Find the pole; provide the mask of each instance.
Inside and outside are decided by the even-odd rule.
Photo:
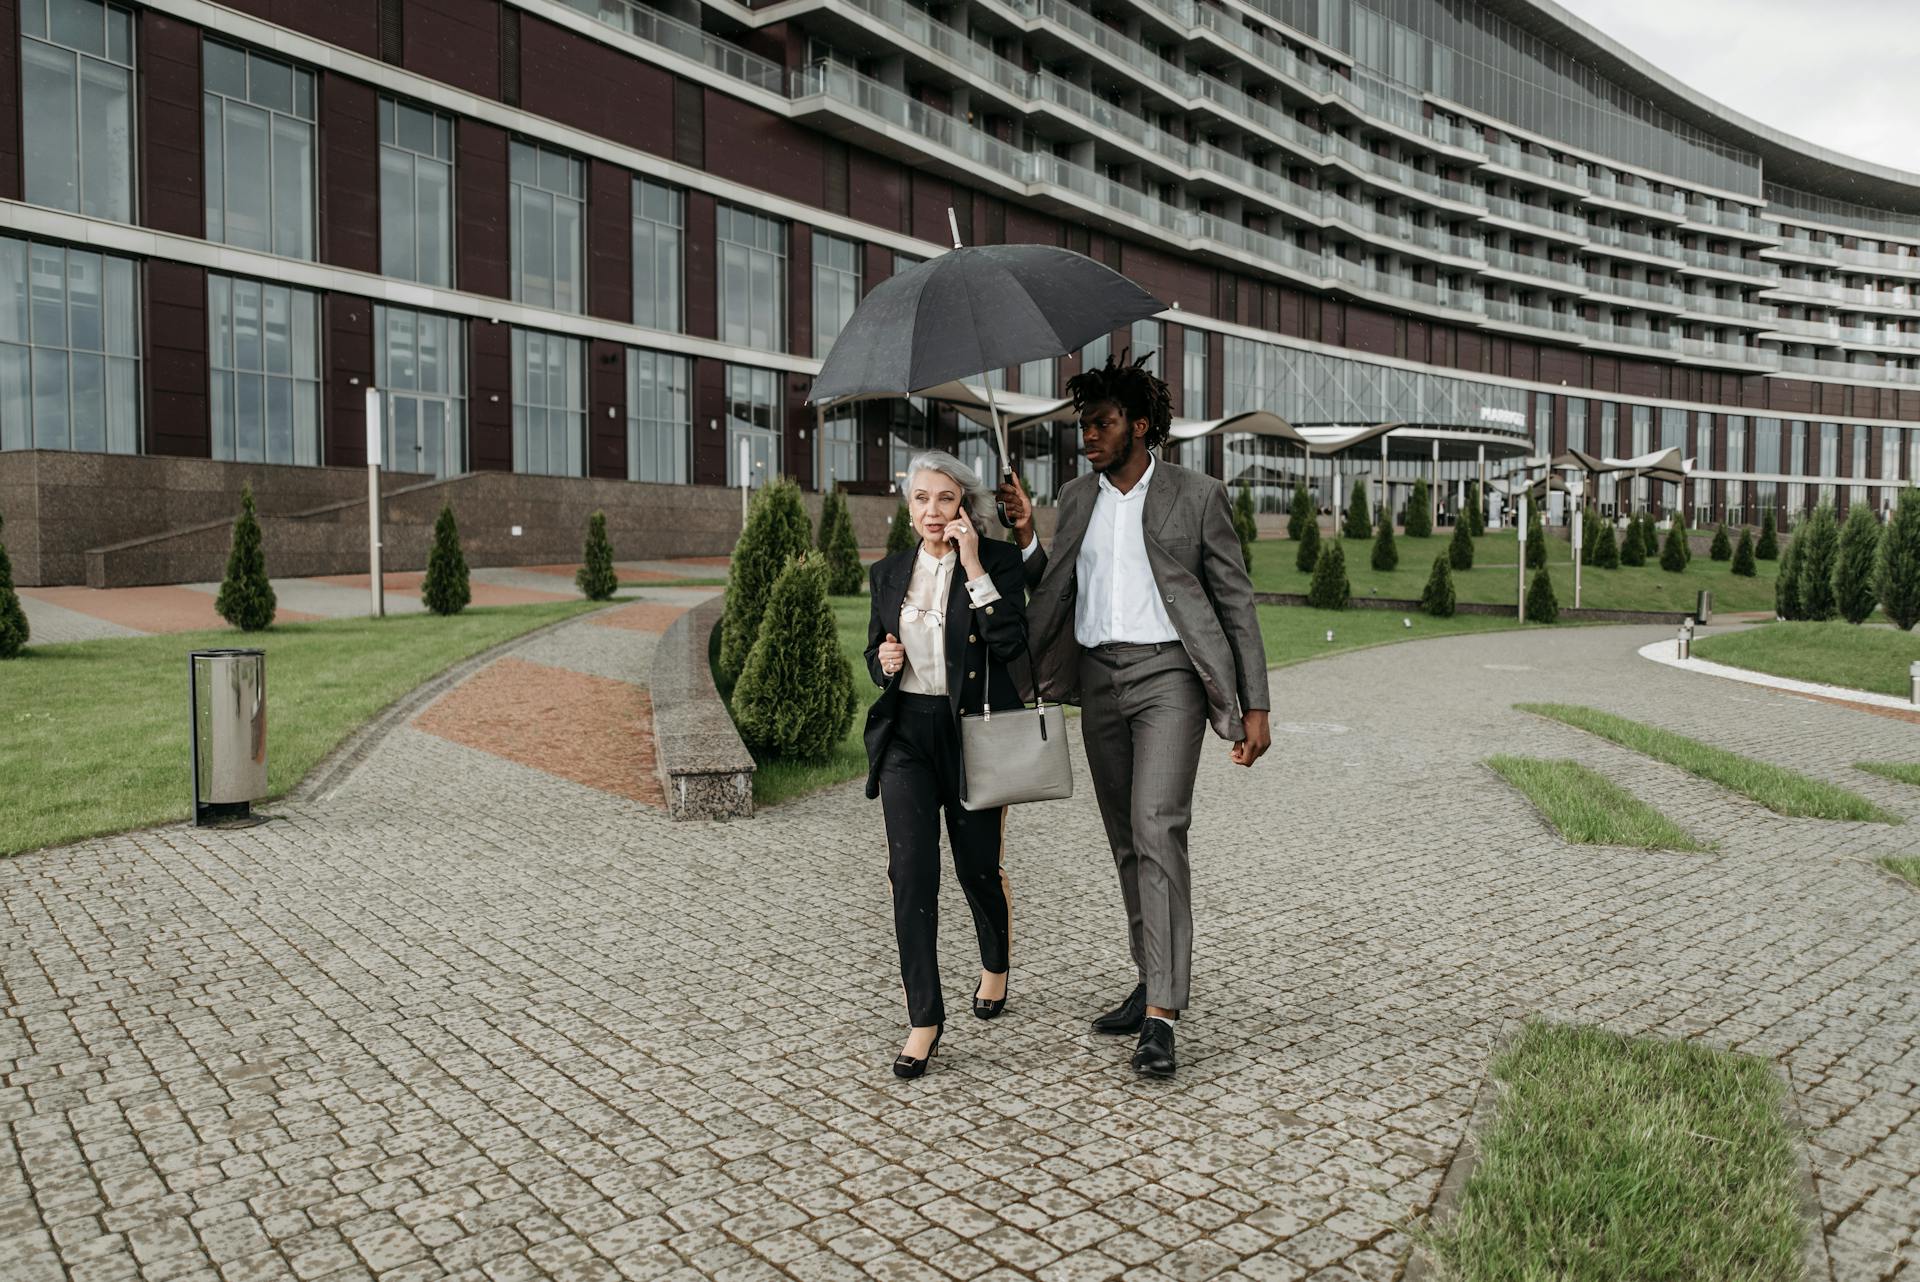
[[[385,399],[378,389],[370,386],[365,391],[366,451],[368,474],[370,600],[372,617],[384,618],[384,588],[382,564],[380,475],[385,433]]]
[[[1581,598],[1583,523],[1583,511],[1577,496],[1572,496],[1575,504],[1572,516],[1572,534],[1573,568],[1575,585],[1574,608],[1580,608]]]
[[[752,464],[750,443],[743,436],[737,443],[736,459],[741,493],[741,524],[743,533],[748,519]]]
[[[1518,572],[1517,621],[1525,622],[1526,575],[1526,547],[1528,523],[1527,518],[1527,495],[1523,492],[1517,497],[1515,509],[1518,538]]]

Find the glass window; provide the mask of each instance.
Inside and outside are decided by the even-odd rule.
[[[1207,356],[1208,349],[1206,332],[1188,327],[1183,334],[1182,417],[1193,420],[1206,420],[1209,416],[1207,402],[1208,377]]]
[[[578,476],[585,475],[584,344],[581,340],[516,328],[512,334],[513,384],[512,393],[513,471],[545,475]]]
[[[1854,425],[1852,429],[1851,474],[1854,478],[1864,478],[1868,475],[1869,430],[1865,425]],[[1868,487],[1857,485],[1850,488],[1849,504],[1866,504]]]
[[[785,351],[785,298],[787,227],[786,222],[723,204],[715,210],[719,264],[717,288],[720,340],[762,352]]]
[[[728,436],[728,484],[736,487],[744,482],[756,489],[781,473],[781,440],[783,417],[779,394],[780,376],[773,371],[728,364],[725,373],[726,405]]]
[[[33,126],[25,131],[22,163],[26,202],[121,222],[132,221],[133,164],[132,21],[130,10],[96,0],[26,0],[23,6],[20,81],[24,116]]]
[[[858,406],[846,405],[825,414],[819,423],[815,441],[815,484],[823,491],[833,486],[858,481],[861,475],[858,427]]]
[[[203,43],[206,237],[210,240],[295,258],[314,258],[315,188],[315,134],[312,72],[255,52],[208,41]]]
[[[895,489],[904,486],[906,468],[915,453],[931,447],[933,434],[930,407],[925,398],[905,397],[886,400],[889,415],[888,428],[889,474]]]
[[[535,306],[576,313],[584,310],[584,245],[585,163],[564,153],[515,139],[510,145],[510,250],[513,299]]]
[[[628,416],[628,480],[684,484],[690,481],[690,445],[691,429],[689,360],[683,356],[631,348],[627,349]]]
[[[0,449],[52,449],[134,454],[140,447],[139,313],[135,294],[135,269],[131,260],[0,236]]]
[[[684,202],[681,190],[647,179],[635,179],[633,187],[633,279],[634,324],[678,333],[685,323],[682,303],[684,244]]]
[[[453,126],[451,118],[384,96],[379,102],[381,245],[383,275],[444,287],[451,283]]]
[[[858,243],[816,231],[813,238],[813,355],[824,358],[859,302],[861,279]]]
[[[1081,367],[1083,371],[1101,368],[1105,363],[1111,351],[1111,334],[1102,334],[1089,342],[1081,349],[1082,363]]]
[[[1020,367],[1019,378],[1019,390],[1025,394],[1049,397],[1058,397],[1057,366],[1056,358],[1047,357],[1023,363]]]
[[[388,393],[383,466],[389,470],[445,476],[465,472],[465,386],[463,372],[464,335],[462,323],[451,317],[376,304],[375,311],[376,386]]]
[[[1134,321],[1130,330],[1130,345],[1129,360],[1137,360],[1143,356],[1152,356],[1147,367],[1164,377],[1164,362],[1157,358],[1164,344],[1162,322],[1152,319]]]
[[[319,461],[319,337],[316,294],[266,282],[209,274],[208,279],[210,406],[214,458],[239,461],[316,465]]]

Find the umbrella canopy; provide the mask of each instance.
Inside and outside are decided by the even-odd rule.
[[[814,403],[863,394],[910,394],[934,386],[1078,349],[1093,338],[1164,311],[1166,306],[1124,276],[1086,256],[1054,246],[1022,244],[958,248],[903,271],[875,288],[856,309],[823,363],[809,399]]]

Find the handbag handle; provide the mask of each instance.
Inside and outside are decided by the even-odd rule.
[[[982,637],[981,644],[984,652],[983,669],[983,701],[982,722],[990,722],[993,711],[990,696],[991,668],[994,660],[989,643],[985,640],[987,633],[985,626],[980,621],[980,612],[976,607],[973,611],[977,634]],[[1044,709],[1045,705],[1039,689],[1037,673],[1031,649],[1030,638],[1023,630],[1023,643],[1029,663],[1029,671],[1033,679],[1036,696],[1036,704],[1033,710],[1037,715],[1040,737],[1044,742],[1048,737]],[[1029,711],[1023,705],[1020,711]]]

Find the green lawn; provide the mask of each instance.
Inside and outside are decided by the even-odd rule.
[[[0,708],[8,729],[0,742],[0,855],[186,818],[190,813],[186,654],[193,649],[250,646],[267,651],[269,786],[275,796],[287,791],[344,738],[383,708],[447,668],[483,650],[542,625],[596,608],[583,601],[471,609],[451,618],[421,615],[284,624],[259,634],[219,631],[91,641],[31,648],[20,658],[0,666]]]
[[[1908,763],[1874,762],[1854,762],[1854,768],[1876,774],[1895,781],[1920,786],[1920,764]]]
[[[1590,708],[1553,703],[1519,703],[1515,708],[1575,727],[1711,781],[1751,799],[1773,811],[1786,816],[1899,824],[1900,817],[1886,812],[1856,793],[1772,764],[1749,758],[1663,729]]]
[[[1449,1220],[1425,1240],[1450,1279],[1466,1282],[1554,1279],[1558,1282],[1794,1282],[1801,1278],[1803,1234],[1792,1136],[1782,1112],[1783,1085],[1766,1061],[1693,1043],[1627,1039],[1599,1029],[1531,1023],[1496,1060],[1491,1072],[1502,1085],[1495,1121],[1479,1139],[1479,1159]]]
[[[1882,866],[1916,886],[1920,888],[1920,858],[1904,858],[1889,857],[1879,860]]]
[[[1714,562],[1700,552],[1683,573],[1667,573],[1654,562],[1642,567],[1607,570],[1583,567],[1581,605],[1587,608],[1691,612],[1699,589],[1713,591],[1715,612],[1772,611],[1776,562],[1758,562],[1759,574],[1751,580],[1731,575],[1730,562]],[[1371,569],[1371,540],[1343,540],[1348,576],[1356,596],[1418,600],[1436,557],[1446,551],[1449,539],[1438,534],[1425,540],[1396,537],[1400,566],[1389,573]],[[1458,601],[1507,604],[1516,600],[1518,545],[1511,532],[1477,538],[1473,570],[1453,573]],[[1253,577],[1256,590],[1305,594],[1311,576],[1294,568],[1295,544],[1289,540],[1262,540],[1253,545]],[[1550,572],[1561,607],[1573,606],[1573,570],[1570,543],[1551,534],[1547,539]]]
[[[1708,849],[1672,821],[1603,775],[1578,762],[1500,755],[1489,759],[1487,765],[1527,798],[1568,841],[1578,843],[1689,851]]]
[[[680,578],[653,580],[621,580],[620,587],[624,589],[710,587],[725,587],[729,581],[724,577],[687,577]]]
[[[1776,622],[1737,632],[1696,639],[1693,648],[1694,657],[1784,677],[1903,697],[1910,693],[1910,664],[1920,661],[1920,630],[1905,632],[1889,626],[1862,626],[1839,621],[1822,622]]]

